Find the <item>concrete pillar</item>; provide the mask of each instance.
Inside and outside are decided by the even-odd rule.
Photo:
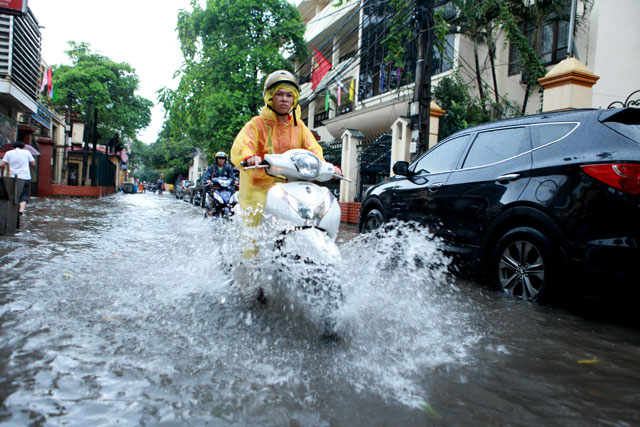
[[[309,103],[308,108],[308,125],[307,127],[312,130],[315,126],[315,118],[316,100],[314,100]]]
[[[358,161],[358,144],[364,136],[362,133],[356,130],[347,129],[342,135],[342,153],[341,168],[345,177],[351,179],[352,182],[340,181],[340,202],[354,202],[357,194],[357,185],[359,176]]]
[[[72,143],[79,144],[83,143],[84,139],[84,123],[76,122],[72,124]]]
[[[53,148],[54,144],[52,139],[47,137],[42,139],[42,137],[38,139],[38,146],[40,154],[38,158],[37,196],[39,197],[51,197],[52,193],[52,179],[53,157]]]
[[[393,170],[393,165],[398,161],[410,161],[410,154],[409,150],[411,139],[411,124],[410,119],[406,118],[400,117],[391,125],[392,135],[391,160],[391,168]],[[390,177],[395,175],[392,170],[390,172]]]
[[[429,134],[428,147],[429,149],[437,144],[438,140],[439,128],[439,122],[440,118],[445,114],[445,110],[441,109],[435,102],[430,102],[430,115]]]
[[[340,56],[340,45],[337,37],[333,37],[332,44],[332,48],[333,50],[332,55],[332,59],[331,63],[334,67],[338,65]]]
[[[539,79],[538,82],[544,89],[543,112],[592,107],[592,87],[600,77],[595,75],[591,70],[575,58],[567,58],[559,63],[549,71],[545,77]]]

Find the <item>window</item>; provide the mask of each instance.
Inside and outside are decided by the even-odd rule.
[[[537,148],[548,143],[559,140],[573,130],[577,125],[577,123],[553,123],[549,124],[533,125],[530,127],[531,131],[532,147]]]
[[[464,163],[463,168],[468,168],[495,163],[518,155],[531,150],[527,129],[523,127],[518,127],[478,133],[471,147]]]
[[[468,135],[457,137],[437,145],[414,164],[413,171],[417,174],[425,174],[449,171],[454,169],[462,151],[466,146],[468,139]]]
[[[416,37],[412,37],[410,42],[403,46],[405,51],[402,67],[398,67],[391,61],[385,61],[388,51],[383,42],[389,34],[388,23],[391,19],[394,12],[388,0],[381,0],[373,2],[365,2],[363,6],[362,37],[362,45],[360,51],[360,70],[358,99],[364,100],[414,82],[415,76],[417,49]],[[451,69],[453,64],[454,52],[453,46],[455,38],[454,34],[447,34],[447,45],[442,57],[434,46],[432,57],[432,75],[438,74]]]
[[[566,56],[568,44],[568,36],[569,22],[561,20],[554,20],[542,24],[538,29],[538,40],[535,46],[533,42],[536,28],[535,24],[527,24],[526,29],[524,33],[535,50],[538,57],[544,65],[551,65],[563,60]],[[520,56],[517,49],[514,45],[510,45],[509,54],[509,75],[514,75],[522,72],[522,66]]]
[[[322,126],[323,125],[323,121],[327,120],[329,118],[329,114],[328,110],[327,110],[320,113],[314,115],[314,128],[317,128]]]

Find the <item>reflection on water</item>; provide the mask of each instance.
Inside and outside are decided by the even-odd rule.
[[[274,235],[264,230],[254,237],[261,249],[258,257],[248,260],[243,257],[244,242],[237,224],[203,221],[199,210],[165,194],[116,195],[98,200],[37,200],[29,207],[23,232],[0,241],[0,419],[15,425],[34,423],[89,425],[136,424],[235,424],[300,425],[531,424],[557,419],[557,424],[632,423],[640,421],[639,334],[634,330],[588,322],[559,310],[506,298],[470,283],[452,280],[446,273],[447,259],[441,256],[427,231],[400,226],[374,236],[355,236],[350,228],[339,236],[340,260],[318,257],[344,295],[338,314],[341,341],[328,343],[287,309],[292,301],[275,288],[296,289],[303,281],[294,268],[284,276],[273,261]],[[266,307],[256,302],[257,287],[264,287],[268,301]],[[244,264],[249,274],[237,275],[238,265]]]

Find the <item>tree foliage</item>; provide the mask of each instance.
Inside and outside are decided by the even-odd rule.
[[[150,125],[152,102],[136,94],[139,86],[139,78],[132,67],[127,62],[118,63],[107,57],[91,51],[90,45],[86,43],[69,42],[70,50],[66,51],[71,61],[71,65],[62,65],[54,66],[54,80],[57,87],[58,98],[56,102],[48,100],[49,105],[59,111],[66,111],[68,101],[71,99],[72,111],[86,122],[89,104],[98,109],[98,122],[97,127],[100,140],[104,143],[116,133],[135,141],[137,132]]]
[[[486,92],[482,98],[472,96],[469,91],[467,85],[463,82],[458,73],[442,78],[434,90],[434,96],[439,106],[446,111],[439,123],[439,139],[443,139],[457,131],[472,126],[510,116],[518,115],[517,106],[502,98],[497,104]]]
[[[303,37],[305,28],[297,9],[286,0],[209,0],[203,8],[193,1],[191,11],[182,11],[178,18],[178,29],[184,61],[183,67],[176,73],[181,77],[177,90],[163,88],[159,97],[167,113],[164,136],[168,145],[203,148],[206,152],[228,151],[238,130],[263,106],[261,85],[263,76],[277,69],[292,69],[285,56],[302,59],[307,55]]]

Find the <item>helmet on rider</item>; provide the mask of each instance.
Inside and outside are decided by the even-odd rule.
[[[219,158],[224,158],[225,160],[227,159],[227,155],[224,152],[220,151],[218,152],[217,152],[215,156],[216,160]]]
[[[296,77],[290,72],[286,70],[278,70],[266,76],[263,92],[263,99],[268,108],[280,115],[282,115],[275,110],[273,103],[273,95],[280,89],[284,89],[290,91],[293,95],[294,101],[290,111],[286,113],[289,114],[296,110],[300,96],[300,89]],[[295,113],[294,115],[294,122],[295,120]]]

